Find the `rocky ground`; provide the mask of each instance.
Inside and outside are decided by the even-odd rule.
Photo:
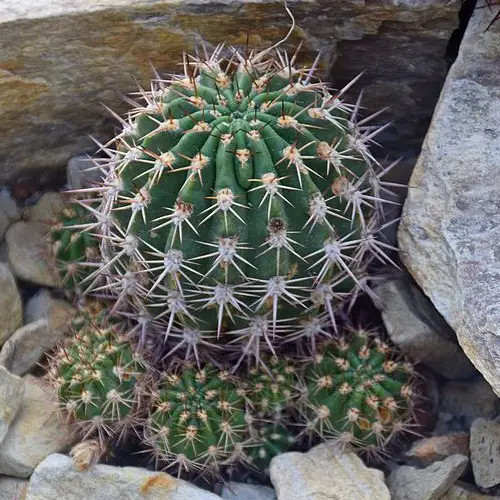
[[[98,499],[241,500],[349,500],[353,499],[436,500],[461,500],[500,499],[500,403],[498,286],[498,172],[500,116],[500,26],[484,33],[490,12],[478,9],[472,18],[458,58],[449,73],[413,176],[399,231],[401,259],[408,270],[395,271],[377,287],[378,307],[389,336],[400,349],[418,363],[426,388],[423,404],[425,411],[418,433],[385,463],[364,463],[357,455],[322,444],[305,453],[285,453],[272,460],[268,485],[237,483],[219,484],[213,493],[173,477],[143,468],[100,464],[79,472],[68,454],[74,441],[56,415],[57,404],[52,391],[42,380],[44,355],[64,337],[66,324],[74,310],[57,289],[57,280],[45,256],[44,238],[48,222],[62,205],[61,195],[55,191],[42,192],[32,185],[19,183],[0,191],[0,500]],[[79,187],[89,181],[85,159],[81,157],[69,161],[66,176],[67,187]]]

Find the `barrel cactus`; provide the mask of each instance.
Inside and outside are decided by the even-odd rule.
[[[141,378],[144,374],[146,368],[133,351],[129,342],[120,336],[120,326],[106,318],[103,310],[99,311],[95,307],[89,308],[72,321],[72,337],[62,345],[51,359],[51,365],[48,374],[57,390],[62,412],[66,417],[68,422],[74,423],[83,437],[96,436],[103,443],[110,437],[123,437],[128,430],[134,430],[137,407],[136,400]]]
[[[181,354],[189,361],[206,362],[225,343],[225,355],[234,355],[234,370],[246,362],[260,364],[263,352],[275,354],[283,338],[312,341],[326,335],[323,318],[335,325],[336,308],[353,292],[365,286],[366,264],[370,256],[385,256],[384,244],[377,237],[382,169],[369,153],[368,145],[379,130],[356,122],[359,106],[343,103],[341,92],[333,96],[327,85],[314,77],[315,64],[310,68],[294,68],[295,58],[278,51],[272,58],[267,51],[245,55],[237,50],[230,51],[225,59],[222,45],[206,58],[184,57],[184,75],[154,81],[151,93],[142,91],[142,101],[130,113],[114,142],[102,146],[109,157],[100,163],[105,174],[104,184],[95,190],[89,212],[93,220],[85,227],[99,238],[101,263],[78,283],[85,293],[97,292],[116,298],[118,310],[127,310],[149,320],[147,331],[162,345],[161,356],[165,361]]]
[[[334,440],[364,452],[379,455],[383,454],[389,444],[399,435],[411,429],[415,406],[417,400],[415,388],[416,380],[413,367],[409,363],[394,359],[394,350],[378,338],[372,338],[369,332],[362,330],[356,330],[328,344],[306,365],[304,374],[305,392],[302,397],[301,410],[305,431],[311,438],[318,437],[322,440]]]
[[[187,365],[181,367],[178,373],[170,373],[165,375],[153,397],[151,413],[145,428],[146,438],[158,462],[163,466],[176,468],[181,472],[219,473],[222,465],[237,461],[241,456],[244,442],[247,437],[247,425],[245,417],[245,404],[241,390],[228,372],[208,365],[200,369]]]

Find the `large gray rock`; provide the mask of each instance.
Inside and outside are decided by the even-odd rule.
[[[488,488],[500,484],[500,423],[496,421],[491,421],[480,418],[475,420],[471,427],[470,436],[470,450],[472,467],[476,484],[481,487]]]
[[[23,402],[3,441],[0,445],[0,474],[23,478],[29,477],[37,465],[49,455],[66,449],[71,445],[72,439],[68,433],[68,427],[57,419],[58,401],[53,397],[52,390],[30,375],[24,377],[25,385],[25,392]]]
[[[115,467],[107,465],[98,464],[87,470],[82,472],[76,470],[71,459],[64,455],[58,454],[52,454],[39,464],[31,477],[26,495],[25,500],[53,500],[58,498],[66,500],[79,500],[83,499],[96,500],[193,500],[221,500],[220,497],[182,480],[178,480],[165,473],[158,473],[144,469],[132,467]]]
[[[268,46],[282,38],[291,25],[282,1],[210,0],[171,1],[123,0],[107,1],[65,0],[39,2],[34,9],[32,0],[1,0],[0,5],[0,108],[3,112],[0,127],[0,149],[3,153],[0,171],[0,181],[43,170],[43,177],[64,166],[72,155],[96,150],[88,134],[104,139],[111,133],[110,117],[101,102],[120,113],[127,108],[119,94],[137,91],[133,76],[147,89],[152,74],[149,62],[162,71],[177,71],[183,49],[193,50],[194,40],[201,36],[211,44],[222,42],[244,45],[249,31],[251,45]],[[447,69],[444,53],[452,31],[457,27],[460,1],[427,0],[366,2],[359,0],[289,0],[299,27],[287,45],[291,51],[304,39],[302,59],[311,62],[319,49],[323,54],[323,70],[330,60],[333,64],[327,75],[338,88],[363,70],[367,70],[362,82],[367,88],[367,107],[378,109],[390,105],[386,120],[397,119],[398,126],[387,132],[384,143],[388,146],[418,148],[423,137]]]
[[[419,469],[409,466],[400,466],[393,470],[387,479],[387,484],[391,494],[391,500],[439,500],[452,486],[464,472],[468,464],[467,457],[460,455],[452,455],[444,460],[436,462],[424,469]]]
[[[284,453],[273,458],[270,465],[270,477],[279,500],[390,500],[390,494],[384,482],[384,476],[382,471],[366,467],[360,458],[353,452],[342,452],[338,446],[319,444],[306,453],[294,452]]]
[[[46,228],[42,223],[19,221],[9,227],[5,237],[7,242],[9,263],[15,275],[20,279],[39,285],[53,287],[57,286],[59,281],[57,274],[49,259],[48,252],[48,247],[45,241]]]
[[[0,366],[0,445],[7,433],[11,424],[15,417],[22,403],[25,389],[23,379],[8,372],[5,368]]]
[[[0,262],[0,346],[22,325],[23,317],[23,311],[21,297],[14,277],[9,269],[8,265]]]
[[[276,494],[273,488],[261,485],[233,482],[232,481],[222,487],[221,496],[223,500],[276,500]]]
[[[379,300],[378,306],[381,308],[383,321],[392,341],[414,360],[421,362],[437,373],[451,379],[471,377],[477,371],[459,346],[454,332],[438,313],[428,299],[414,284],[406,273],[402,273],[398,276],[381,283],[375,291]]]
[[[487,9],[477,8],[470,21],[461,46],[458,58],[451,69],[443,89],[419,159],[413,173],[399,231],[399,240],[402,260],[424,292],[455,331],[463,350],[500,396],[500,253],[498,247],[500,236],[500,208],[499,201],[500,179],[498,165],[500,154],[500,73],[497,68],[500,57],[500,23],[484,32],[492,13]]]

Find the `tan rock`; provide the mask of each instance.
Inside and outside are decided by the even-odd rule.
[[[500,496],[492,496],[479,493],[478,491],[471,486],[464,483],[459,482],[452,486],[445,495],[438,500],[500,500]]]
[[[26,491],[28,484],[27,480],[9,477],[0,477],[0,500],[25,500]]]
[[[0,366],[0,443],[2,442],[8,431],[10,426],[16,415],[23,400],[24,393],[25,389],[23,379],[8,372],[5,368]]]
[[[500,484],[500,422],[487,420],[482,418],[477,418],[471,426],[470,449],[472,468],[476,484],[483,488],[488,488]]]
[[[422,439],[414,443],[411,447],[405,454],[408,458],[416,460],[423,465],[429,465],[434,462],[442,460],[452,455],[457,454],[467,456],[470,454],[469,447],[469,433],[461,432],[440,436],[436,436]]]
[[[320,444],[306,453],[292,452],[281,454],[272,459],[270,466],[270,477],[275,489],[278,500],[390,500],[390,494],[384,482],[384,476],[382,471],[366,467],[360,458],[352,452],[343,452],[336,446]]]
[[[39,181],[63,167],[72,155],[96,150],[87,134],[106,139],[111,132],[109,117],[101,102],[120,113],[127,108],[119,95],[137,91],[134,76],[147,89],[152,75],[149,62],[162,71],[177,71],[183,49],[193,51],[193,42],[200,35],[211,44],[226,40],[229,44],[245,44],[249,32],[251,46],[265,47],[282,39],[291,25],[282,1],[250,2],[244,0],[208,1],[150,0],[63,0],[38,2],[34,9],[32,0],[1,0],[0,7],[0,106],[2,113],[0,128],[0,150],[3,154],[0,181],[36,171],[40,172]],[[396,118],[399,124],[388,136],[396,146],[404,141],[417,146],[424,134],[447,69],[443,54],[452,31],[456,28],[460,1],[427,0],[423,2],[384,0],[374,2],[361,2],[357,0],[295,0],[290,2],[299,27],[289,41],[290,50],[304,39],[302,60],[311,62],[319,49],[324,53],[323,69],[329,60],[335,61],[330,76],[337,88],[363,70],[368,70],[362,84],[367,87],[367,106],[373,109],[392,105],[386,119]]]
[[[29,220],[31,222],[38,222],[43,223],[49,226],[50,224],[64,208],[64,202],[61,193],[55,192],[48,192],[43,194],[36,204],[30,209]]]
[[[23,310],[21,298],[15,279],[10,270],[8,265],[0,262],[0,346],[22,325],[23,317]]]
[[[12,225],[8,230],[6,234],[6,240],[8,248],[8,256],[11,269],[18,278],[38,285],[53,287],[57,286],[59,280],[54,269],[49,260],[47,246],[45,242],[45,228],[42,223],[19,221]]]
[[[67,426],[60,422],[57,417],[58,402],[54,397],[53,390],[34,377],[29,375],[24,377],[25,385],[25,393],[22,405],[5,438],[0,446],[0,474],[24,478],[29,477],[37,465],[50,454],[63,450],[70,446],[72,441],[69,436]]]

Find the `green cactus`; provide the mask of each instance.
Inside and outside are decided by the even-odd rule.
[[[382,452],[393,439],[402,432],[410,428],[416,399],[414,391],[415,377],[411,365],[402,361],[395,361],[393,351],[388,345],[376,338],[370,341],[370,334],[363,330],[356,330],[346,336],[327,344],[322,353],[315,356],[305,369],[305,380],[306,390],[301,403],[302,418],[307,432],[312,435],[317,435],[323,440],[336,440],[362,450],[376,454]]]
[[[49,374],[53,384],[57,387],[60,405],[69,422],[73,422],[82,430],[86,437],[95,434],[101,439],[123,432],[125,427],[134,424],[135,399],[138,383],[145,371],[145,366],[133,352],[128,341],[120,337],[119,325],[113,324],[104,316],[104,311],[90,307],[72,321],[72,336],[69,341],[63,344],[52,358]]]
[[[164,359],[183,353],[187,361],[208,359],[207,352],[225,342],[225,356],[233,355],[235,371],[243,362],[261,362],[261,353],[276,353],[283,338],[313,343],[327,334],[319,316],[334,324],[336,308],[354,291],[364,288],[366,263],[372,258],[386,259],[387,245],[376,239],[383,170],[368,152],[368,145],[380,129],[356,123],[360,103],[349,105],[340,100],[344,91],[332,96],[327,85],[313,77],[315,64],[309,69],[295,69],[287,55],[278,51],[275,58],[265,51],[244,56],[234,49],[225,60],[222,46],[204,59],[184,57],[185,76],[153,82],[153,91],[141,93],[143,101],[131,111],[114,143],[101,147],[110,157],[101,163],[106,178],[93,199],[99,205],[88,208],[94,220],[87,225],[100,236],[101,264],[80,282],[84,293],[105,292],[123,307],[152,318],[149,326],[161,340]]]
[[[59,215],[58,219],[51,227],[47,237],[53,259],[56,263],[62,286],[67,289],[71,290],[76,288],[80,282],[93,272],[92,265],[100,260],[100,254],[97,240],[90,231],[81,231],[86,229],[91,218],[87,210],[75,202],[65,207]]]
[[[247,434],[247,424],[245,418],[245,404],[242,392],[228,372],[218,370],[210,365],[199,369],[184,365],[179,374],[170,373],[165,376],[153,398],[153,404],[150,417],[146,426],[147,439],[158,461],[168,467],[177,467],[182,473],[200,470],[204,473],[217,473],[222,465],[238,460]]]
[[[287,452],[296,442],[295,436],[282,424],[278,423],[267,423],[260,421],[255,428],[253,432],[253,439],[245,450],[249,463],[257,469],[264,472],[268,472],[269,465],[272,458],[280,454]],[[255,445],[251,446],[254,441]]]

